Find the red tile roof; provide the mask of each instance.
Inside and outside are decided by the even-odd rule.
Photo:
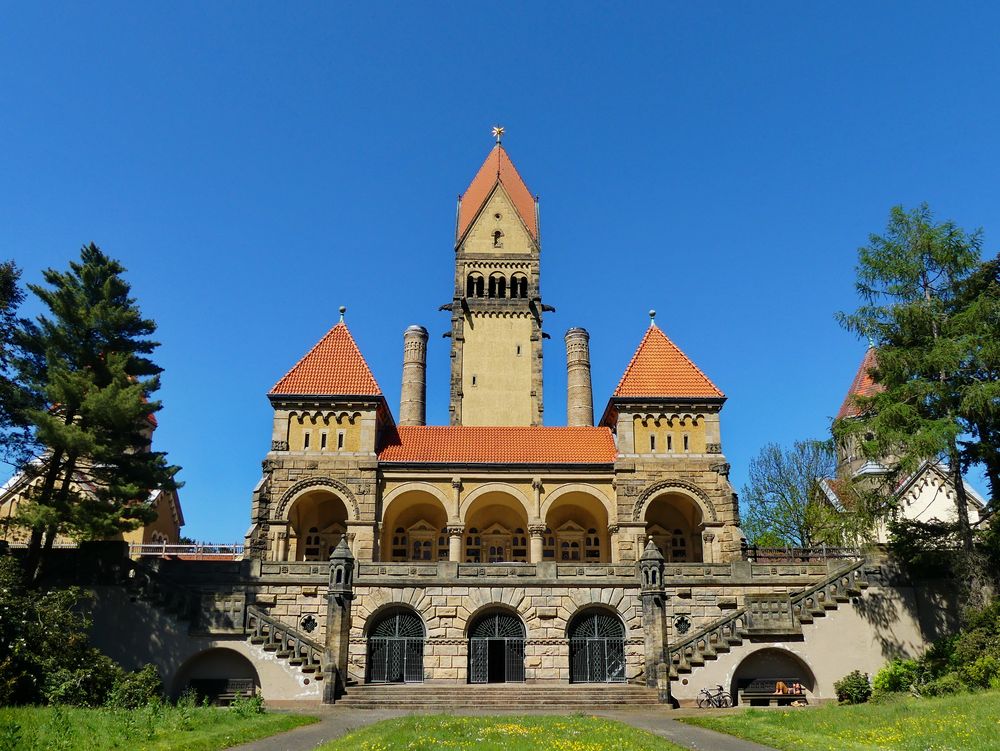
[[[294,366],[271,389],[268,395],[328,395],[381,396],[382,392],[346,325],[341,321],[335,326]]]
[[[612,397],[669,397],[692,398],[724,398],[724,394],[709,379],[657,326],[651,325],[644,335]]]
[[[609,464],[615,462],[617,451],[610,429],[601,427],[540,427],[520,426],[498,427],[462,426],[400,426],[384,442],[379,452],[379,462],[434,463],[566,464]]]
[[[837,415],[837,419],[860,416],[861,412],[855,400],[856,396],[870,397],[882,391],[883,387],[875,382],[870,372],[877,366],[877,350],[871,346],[866,352],[864,357]]]
[[[537,218],[534,199],[503,147],[498,143],[488,156],[461,198],[456,240],[461,240],[498,182],[503,185],[521,219],[534,239],[538,239]]]

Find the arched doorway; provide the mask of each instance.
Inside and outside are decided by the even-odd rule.
[[[401,683],[422,682],[424,677],[423,664],[425,633],[424,625],[419,615],[410,609],[401,607],[391,609],[376,617],[369,629],[367,642],[366,683]]]
[[[570,683],[604,683],[625,681],[624,625],[616,615],[598,608],[588,608],[573,618],[568,627],[570,646]]]
[[[346,506],[339,496],[325,489],[316,489],[306,493],[295,500],[288,513],[289,527],[289,547],[287,559],[301,561],[327,561],[334,549],[346,532],[348,514]]]
[[[213,648],[196,654],[186,661],[178,672],[175,680],[173,693],[175,697],[186,691],[195,692],[199,702],[206,701],[218,705],[227,705],[238,696],[252,696],[260,687],[259,675],[253,665],[246,657],[232,649],[224,648]]]
[[[468,674],[470,683],[512,683],[524,681],[525,631],[524,624],[516,614],[505,610],[490,610],[475,619],[469,629],[469,669]]]
[[[701,535],[704,520],[701,508],[693,499],[681,493],[668,492],[655,497],[648,505],[645,512],[646,534],[651,537],[668,563],[703,562],[703,555]]]
[[[815,678],[809,666],[800,658],[788,650],[777,648],[765,648],[752,653],[742,660],[733,675],[730,691],[735,705],[747,705],[751,702],[744,700],[742,694],[754,681],[767,682],[769,686],[780,680],[790,687],[795,683],[801,684],[807,696],[815,690]]]

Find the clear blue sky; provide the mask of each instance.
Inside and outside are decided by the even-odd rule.
[[[599,414],[645,329],[652,306],[664,331],[727,393],[722,438],[738,489],[762,444],[825,435],[865,348],[834,322],[834,311],[853,308],[856,248],[884,225],[890,205],[929,202],[939,216],[984,229],[989,253],[999,246],[1000,9],[991,3],[650,3],[626,11],[594,3],[101,3],[5,3],[0,24],[0,227],[4,251],[36,282],[45,266],[63,267],[91,240],[125,264],[143,310],[158,322],[164,378],[157,444],[180,466],[187,535],[221,541],[243,538],[251,492],[270,439],[269,387],[335,322],[339,305],[395,412],[398,407],[402,331],[413,322],[429,328],[429,420],[447,420],[448,318],[436,309],[451,296],[455,201],[491,147],[490,125],[506,125],[505,145],[531,189],[541,196],[544,299],[559,311],[546,317],[545,418],[562,425],[565,413],[563,332],[573,325],[590,329],[596,406]]]

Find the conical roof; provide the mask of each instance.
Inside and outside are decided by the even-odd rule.
[[[381,391],[370,369],[345,323],[341,321],[336,325],[301,359],[276,383],[268,395],[325,396],[341,395],[348,396],[382,396]]]
[[[460,202],[456,240],[461,240],[492,193],[495,186],[501,184],[511,200],[519,216],[531,236],[538,241],[538,226],[535,208],[535,200],[503,147],[498,143],[489,154],[476,175],[462,196]]]
[[[657,326],[651,324],[638,347],[613,394],[613,398],[663,398],[667,397],[684,398],[702,398],[721,399],[725,396],[708,378]]]
[[[882,391],[883,387],[874,380],[871,371],[877,367],[877,350],[873,347],[868,348],[837,415],[837,419],[860,416],[861,412],[855,397],[859,396],[870,397]]]

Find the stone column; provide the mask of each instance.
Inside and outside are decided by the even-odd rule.
[[[663,580],[664,558],[650,537],[639,561],[645,656],[645,680],[647,686],[657,688],[661,702],[669,702],[669,673],[666,628],[666,598]]]
[[[423,327],[414,325],[407,328],[404,334],[404,352],[399,426],[425,426],[426,380],[426,358],[428,333]]]
[[[331,555],[327,606],[325,638],[323,702],[332,704],[345,693],[348,671],[349,641],[351,622],[351,609],[353,597],[353,578],[355,561],[345,538],[343,537]]]
[[[454,562],[462,562],[462,539],[464,532],[464,526],[460,525],[448,525],[447,530],[449,537],[449,561]]]
[[[567,355],[567,426],[593,426],[594,420],[590,359],[589,354],[589,334],[584,328],[570,328],[565,335]]]
[[[453,477],[451,480],[451,486],[453,490],[453,499],[452,518],[464,524],[465,520],[461,518],[461,500],[462,482],[460,477]]]
[[[539,563],[543,561],[544,557],[544,534],[547,527],[543,524],[531,524],[528,528],[530,539],[529,561],[532,563]]]

